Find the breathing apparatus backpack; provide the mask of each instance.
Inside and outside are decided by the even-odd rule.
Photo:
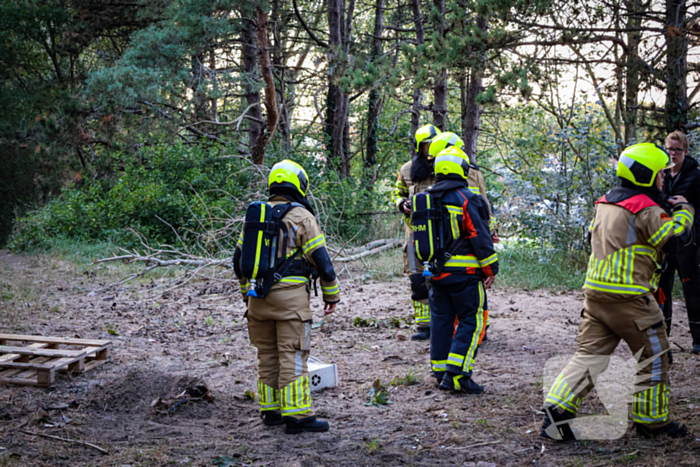
[[[446,261],[455,253],[466,237],[462,236],[447,247],[448,239],[443,231],[443,217],[446,213],[442,203],[442,192],[422,192],[414,195],[412,200],[411,224],[413,231],[413,244],[416,255],[423,264],[423,271],[422,276],[427,278],[433,274],[440,274]]]
[[[242,275],[251,282],[246,296],[263,298],[267,295],[273,285],[287,275],[307,275],[309,271],[304,260],[299,260],[295,262],[299,249],[287,258],[281,258],[279,263],[276,263],[280,231],[283,235],[281,252],[286,253],[289,237],[286,226],[282,220],[291,209],[304,206],[295,202],[277,205],[273,207],[266,202],[257,201],[250,204],[247,209],[243,229],[243,240],[240,264]]]

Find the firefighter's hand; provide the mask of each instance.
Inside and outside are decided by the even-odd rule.
[[[408,201],[403,204],[403,210],[405,214],[410,216],[412,211],[411,208],[410,201],[409,203]]]
[[[328,315],[334,312],[335,312],[337,306],[337,302],[335,303],[325,303],[324,306],[324,316]]]
[[[498,232],[494,232],[492,236],[491,235],[492,243],[497,244],[495,243],[500,243],[501,240],[498,234]]]
[[[486,278],[483,283],[485,289],[489,289],[493,284],[495,280],[495,276],[490,276]]]
[[[683,196],[673,196],[668,199],[669,203],[674,206],[681,203],[688,204],[688,203],[687,199]]]

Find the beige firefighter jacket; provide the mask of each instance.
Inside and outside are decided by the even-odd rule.
[[[675,205],[673,216],[669,216],[660,206],[655,205],[642,209],[635,213],[621,206],[614,204],[599,203],[596,207],[594,217],[590,227],[592,252],[590,256],[584,288],[584,296],[590,300],[607,302],[624,301],[657,291],[664,257],[662,248],[674,236],[686,235],[693,224],[694,209],[688,204]]]

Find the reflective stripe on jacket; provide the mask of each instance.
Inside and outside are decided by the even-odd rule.
[[[694,209],[686,204],[676,206],[672,216],[645,194],[638,194],[622,199],[616,199],[614,195],[623,189],[618,189],[603,197],[597,204],[593,221],[591,225],[591,245],[592,251],[589,261],[584,288],[584,294],[588,299],[600,301],[611,301],[624,300],[631,296],[653,293],[657,290],[664,257],[664,246],[675,237],[689,240],[693,222]]]

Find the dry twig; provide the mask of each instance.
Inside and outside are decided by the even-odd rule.
[[[93,444],[82,441],[45,434],[40,433],[36,433],[24,430],[18,430],[25,434],[40,437],[61,441],[84,446],[89,447],[98,451],[104,455],[110,454],[107,450]]]

